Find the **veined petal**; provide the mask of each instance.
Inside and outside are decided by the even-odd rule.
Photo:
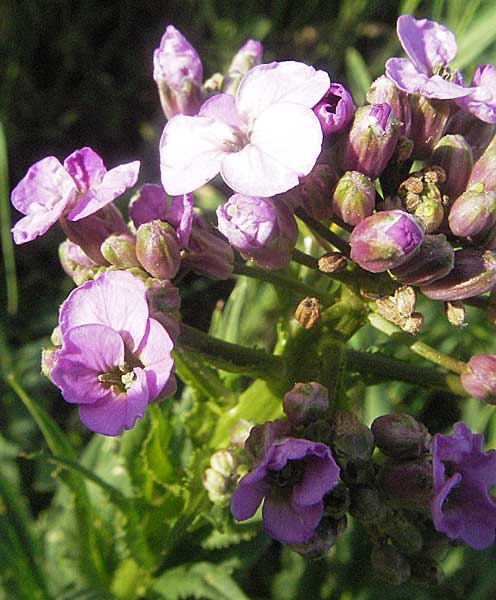
[[[476,86],[471,94],[455,101],[460,107],[469,112],[481,120],[488,123],[496,123],[496,68],[492,65],[481,65],[477,68],[472,81],[472,86]]]
[[[13,238],[16,244],[20,244],[28,242],[45,233],[50,227],[56,223],[63,213],[64,205],[65,204],[61,203],[52,210],[40,210],[27,215],[17,222],[12,229]]]
[[[219,172],[222,159],[226,153],[232,151],[234,146],[237,142],[233,128],[226,124],[210,117],[177,115],[166,124],[160,143],[160,154],[162,182],[166,192],[172,195],[180,195],[194,191],[209,181]]]
[[[83,148],[75,151],[64,160],[64,167],[74,181],[80,192],[86,192],[91,188],[99,185],[107,171],[105,167],[102,159],[95,151],[88,147]]]
[[[77,204],[69,214],[68,219],[73,221],[77,221],[94,213],[108,204],[123,193],[127,189],[131,187],[135,184],[138,177],[140,165],[140,161],[133,161],[133,162],[121,165],[105,173],[100,184],[96,186],[78,200]]]
[[[408,15],[401,15],[397,22],[397,32],[399,40],[405,51],[417,68],[417,70],[429,75],[437,65],[445,66],[456,56],[457,46],[454,34],[444,26],[434,21],[427,19],[416,19]]]
[[[150,401],[154,400],[161,392],[169,379],[171,374],[174,362],[171,356],[173,345],[172,339],[162,325],[154,319],[149,319],[146,333],[139,350],[137,356],[144,366],[145,375],[147,380],[147,385],[149,392]]]
[[[311,108],[320,101],[329,88],[330,79],[327,73],[313,68],[303,63],[292,61],[287,61],[259,65],[251,69],[243,79],[238,89],[236,100],[237,110],[241,118],[249,125],[266,109],[271,105],[283,102],[301,104]]]
[[[320,502],[313,505],[296,508],[287,501],[280,499],[271,496],[265,499],[262,511],[264,530],[272,537],[280,542],[289,543],[300,543],[308,540],[313,536],[323,514],[323,503]]]
[[[467,88],[457,84],[444,80],[440,75],[433,75],[418,90],[421,95],[432,98],[445,99],[451,99],[463,97],[471,94],[474,90],[474,88]]]
[[[131,352],[136,351],[140,344],[146,332],[149,313],[145,295],[145,287],[143,282],[126,271],[109,271],[96,279],[88,282],[73,290],[61,307],[59,320],[62,336],[70,329],[77,326],[95,323],[107,326],[120,334]]]
[[[243,124],[238,115],[235,98],[232,94],[221,93],[213,96],[205,101],[201,107],[199,112],[199,116],[210,117],[227,124],[231,127],[237,129],[243,129]]]
[[[321,151],[323,136],[319,121],[312,110],[303,105],[284,102],[270,106],[255,120],[250,136],[250,143],[254,145],[289,169],[295,171],[299,177],[306,175],[311,171]]]

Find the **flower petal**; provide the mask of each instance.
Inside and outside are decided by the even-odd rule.
[[[150,401],[154,400],[160,394],[170,377],[174,363],[171,354],[173,343],[169,335],[162,325],[154,319],[148,319],[147,331],[138,351],[137,356],[144,366]]]
[[[132,200],[129,206],[129,214],[136,228],[143,224],[157,219],[164,220],[167,208],[167,200],[165,192],[162,186],[157,184],[143,184],[140,189],[138,196]]]
[[[258,481],[251,483],[245,481],[244,477],[239,483],[231,498],[231,510],[232,514],[236,520],[241,521],[245,520],[253,516],[257,510],[262,500],[270,491],[270,485],[262,479]]]
[[[251,69],[242,80],[237,92],[236,102],[239,115],[249,125],[269,106],[283,102],[299,104],[311,108],[320,101],[330,86],[330,77],[323,71],[317,71],[312,67],[302,63],[293,61],[287,61],[259,65]]]
[[[416,19],[408,15],[401,15],[397,22],[397,32],[399,40],[405,51],[418,70],[427,74],[431,74],[434,68],[439,65],[445,66],[456,56],[457,46],[454,34],[444,26],[434,21],[427,19]]]
[[[473,92],[469,95],[459,99],[456,101],[457,105],[474,115],[481,120],[488,123],[496,123],[496,68],[492,65],[479,65],[476,70],[471,85],[476,86]]]
[[[221,93],[213,96],[204,102],[199,112],[199,116],[210,117],[227,124],[234,129],[242,129],[244,125],[239,116],[237,111],[235,98],[232,94]]]
[[[85,192],[94,187],[98,186],[101,182],[107,170],[106,169],[102,159],[95,151],[88,147],[84,147],[70,154],[64,161],[64,167],[74,181],[80,192]]]
[[[104,325],[119,333],[123,338],[130,351],[134,352],[139,346],[146,332],[149,312],[146,300],[144,283],[126,271],[109,271],[73,290],[61,307],[59,322],[63,337],[69,329],[77,326],[94,323]]]
[[[306,506],[314,504],[321,501],[324,495],[334,487],[337,483],[339,478],[340,470],[332,457],[330,450],[327,449],[327,456],[319,457],[310,455],[304,459],[304,473],[303,480],[293,487],[292,501],[294,505],[302,505]]]
[[[124,164],[112,169],[105,174],[100,184],[96,186],[81,198],[78,201],[75,207],[68,215],[68,220],[77,221],[94,213],[108,204],[123,193],[127,189],[131,187],[135,184],[138,177],[140,165],[140,161],[135,161],[130,163]]]
[[[189,244],[189,239],[192,227],[193,219],[193,208],[194,204],[192,194],[183,194],[183,195],[171,197],[170,205],[167,209],[165,219],[168,222],[175,228],[179,243],[181,248],[187,248]]]
[[[208,117],[177,115],[166,124],[160,143],[160,154],[162,182],[166,192],[172,195],[180,195],[194,191],[209,181],[219,172],[222,158],[228,152],[232,150],[232,144],[238,142],[234,136],[234,130],[227,124]]]
[[[262,512],[264,529],[272,538],[284,543],[300,543],[308,540],[313,536],[323,514],[323,503],[321,502],[308,506],[295,508],[285,499],[276,498],[271,496],[265,499]]]
[[[58,221],[62,214],[65,205],[61,203],[56,208],[48,211],[41,210],[25,216],[16,223],[12,229],[13,238],[16,244],[20,244],[28,242],[43,234],[53,225]]]

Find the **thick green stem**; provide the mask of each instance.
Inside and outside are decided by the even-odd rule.
[[[458,374],[462,374],[468,372],[468,368],[465,362],[453,358],[439,351],[424,343],[413,338],[409,339],[403,334],[402,338],[404,342],[412,351],[426,359],[451,371]],[[369,314],[369,321],[373,327],[390,336],[396,333],[402,334],[400,329],[376,313]]]
[[[468,396],[461,384],[459,376],[450,373],[446,374],[431,368],[411,364],[407,362],[391,358],[378,353],[363,352],[346,349],[346,366],[351,371],[374,376],[384,381],[393,380],[410,383],[424,387],[449,391],[460,396]]]
[[[181,334],[177,343],[184,349],[192,351],[200,355],[212,365],[218,368],[231,372],[246,374],[252,377],[274,382],[280,377],[284,375],[285,369],[284,361],[281,357],[268,353],[262,350],[250,348],[221,340],[190,326],[181,323]]]
[[[350,248],[348,243],[342,238],[327,228],[320,222],[309,215],[302,209],[296,209],[295,213],[298,218],[307,225],[307,226],[314,234],[328,242],[333,246],[344,254],[349,258],[350,252]]]
[[[298,279],[292,278],[282,273],[257,267],[240,264],[236,264],[233,272],[238,275],[242,275],[270,283],[277,287],[293,292],[297,296],[309,296],[318,298],[325,306],[329,306],[333,304],[335,300],[333,296],[329,293],[315,288],[300,281]]]

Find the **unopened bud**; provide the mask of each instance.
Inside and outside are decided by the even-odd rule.
[[[447,133],[452,134],[458,134],[463,136],[472,149],[475,161],[481,156],[491,141],[496,131],[496,125],[482,121],[467,111],[459,110],[450,118],[447,128]]]
[[[399,460],[410,458],[419,458],[430,451],[431,437],[426,427],[411,416],[407,414],[388,414],[375,419],[371,426],[371,428],[377,447],[386,455]]]
[[[245,447],[246,452],[253,464],[260,462],[263,458],[268,450],[274,442],[281,440],[288,436],[291,428],[290,423],[286,418],[273,421],[269,421],[251,428],[250,434],[246,442]]]
[[[476,161],[471,172],[467,188],[470,189],[479,184],[482,184],[483,191],[490,192],[496,192],[496,135],[491,143],[487,148],[480,158]]]
[[[224,449],[216,451],[211,457],[210,460],[210,464],[212,468],[226,478],[232,477],[236,470],[237,462],[234,456],[230,451]]]
[[[139,226],[136,238],[136,253],[140,263],[152,276],[161,279],[171,279],[176,275],[180,265],[181,259],[179,247],[175,230],[171,226],[164,222],[159,220],[155,220]]]
[[[217,471],[209,467],[204,473],[203,478],[203,484],[208,493],[209,498],[212,503],[221,505],[228,502],[229,498],[228,490],[229,486],[224,476]]]
[[[404,517],[396,514],[391,523],[388,523],[387,532],[395,546],[402,552],[408,555],[417,554],[422,548],[423,543],[422,536],[419,530],[411,521]]]
[[[180,308],[180,296],[179,289],[167,280],[148,278],[146,282],[146,297],[149,307],[150,313],[175,313]]]
[[[109,236],[101,245],[101,251],[106,260],[111,264],[120,269],[125,269],[133,267],[141,267],[140,263],[137,258],[135,249],[136,245],[136,238],[132,235],[128,233]]]
[[[411,572],[410,564],[406,558],[392,545],[377,545],[372,548],[371,560],[374,571],[384,580],[395,585],[399,585],[405,582],[409,579]]]
[[[381,468],[379,479],[383,490],[390,499],[399,507],[404,509],[429,513],[432,493],[432,464],[427,460],[412,460],[400,462],[386,462]]]
[[[448,320],[452,325],[459,326],[463,325],[465,322],[465,310],[463,302],[459,301],[455,301],[451,302],[447,302],[445,305],[445,312]]]
[[[468,362],[468,372],[461,375],[461,382],[465,390],[472,396],[493,405],[496,405],[496,355],[488,354],[473,355]]]
[[[289,195],[292,199],[296,200],[296,204],[303,207],[308,214],[318,220],[327,220],[331,218],[332,214],[332,192],[338,178],[335,168],[327,164],[322,163],[315,165],[310,174],[300,179],[300,185],[286,193],[285,197]]]
[[[320,307],[317,298],[305,297],[298,305],[295,312],[295,318],[301,326],[307,329],[311,329],[316,325],[320,318]]]
[[[99,267],[91,258],[87,256],[79,246],[69,240],[66,240],[59,245],[59,259],[62,267],[67,275],[73,279],[77,285],[81,285],[85,280],[92,278]]]
[[[470,190],[465,192],[457,198],[450,211],[448,220],[451,231],[456,235],[460,237],[470,237],[482,235],[490,230],[496,222],[496,192],[483,192],[474,190]]]
[[[51,372],[57,363],[59,347],[52,346],[42,348],[41,359],[41,373],[46,377],[50,379]]]
[[[377,525],[381,524],[384,520],[387,514],[387,510],[383,499],[375,488],[363,486],[358,486],[352,490],[351,498],[350,513],[353,517],[365,523],[373,523]]]
[[[349,462],[362,461],[369,461],[372,455],[374,444],[373,434],[370,429],[360,422],[354,414],[346,411],[338,411],[334,416],[333,426],[332,445],[333,454],[338,462],[341,460],[345,464]]]
[[[222,83],[222,92],[235,95],[241,81],[243,77],[248,71],[262,62],[263,48],[261,42],[249,38],[239,50],[233,58]]]
[[[414,158],[421,160],[427,159],[430,155],[434,147],[443,136],[450,113],[450,109],[449,102],[433,98],[428,98],[414,93],[410,98],[412,113],[412,123],[410,136],[414,143]]]
[[[348,262],[346,256],[339,252],[329,252],[321,256],[318,260],[318,267],[321,272],[326,273],[335,273],[341,271],[346,268]]]
[[[406,284],[419,286],[431,283],[447,275],[452,269],[454,265],[454,250],[452,246],[442,234],[436,235],[426,235],[418,251],[413,258],[390,272],[400,281]]]
[[[375,208],[375,202],[376,192],[374,184],[371,179],[362,173],[357,171],[348,171],[339,180],[334,191],[332,204],[334,212],[347,224],[352,225],[356,225],[372,214]]]
[[[371,104],[386,103],[390,105],[392,113],[401,123],[401,134],[408,138],[410,133],[411,125],[411,109],[408,95],[397,87],[391,80],[384,75],[382,75],[373,82],[366,94],[367,102]]]
[[[288,544],[288,546],[292,551],[296,552],[305,558],[312,560],[323,557],[327,553],[334,543],[337,536],[336,531],[336,525],[333,519],[324,517],[321,520],[313,536],[306,542],[295,544]]]
[[[310,382],[308,383],[296,383],[292,390],[286,393],[283,400],[283,409],[292,424],[299,425],[305,425],[324,417],[329,407],[328,389],[316,382]]]
[[[333,82],[321,100],[313,108],[313,110],[319,120],[324,135],[336,134],[342,132],[352,120],[355,109],[352,97],[346,88],[337,82]]]
[[[465,139],[460,135],[444,135],[435,146],[430,160],[432,164],[441,166],[446,174],[446,179],[441,188],[442,192],[452,198],[457,198],[466,188],[473,165],[473,154],[472,149]]]

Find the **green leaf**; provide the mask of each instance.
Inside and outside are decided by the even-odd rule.
[[[348,47],[345,54],[346,74],[354,100],[357,105],[361,105],[364,101],[366,92],[370,86],[372,80],[366,63],[361,54],[354,47]]]
[[[217,565],[206,562],[198,562],[200,563],[182,565],[169,570],[158,578],[152,588],[156,592],[160,593],[165,600],[186,600],[190,597],[200,600],[249,600],[230,574],[226,570],[225,566]]]
[[[496,5],[491,3],[484,9],[478,11],[476,18],[472,20],[470,26],[458,39],[458,49],[457,56],[453,62],[452,67],[462,68],[466,67],[476,60],[483,52],[496,42],[496,29],[495,25],[496,19]]]

